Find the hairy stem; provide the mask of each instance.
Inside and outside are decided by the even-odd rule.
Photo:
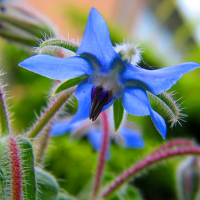
[[[45,113],[43,113],[41,117],[38,119],[36,123],[29,132],[27,137],[30,138],[35,138],[38,134],[48,122],[61,107],[66,101],[68,101],[72,94],[74,93],[75,89],[75,88],[68,90],[63,92],[55,101],[53,101],[47,109]]]
[[[155,151],[151,153],[151,155],[156,154],[160,152],[168,150],[172,148],[184,147],[195,146],[195,143],[192,141],[187,139],[179,138],[180,139],[175,139],[167,142],[162,145],[155,150]]]
[[[106,198],[110,196],[114,192],[121,186],[126,182],[128,181],[144,170],[145,170],[149,167],[158,163],[159,162],[164,160],[165,159],[170,158],[175,156],[186,155],[200,155],[200,148],[196,147],[197,146],[193,146],[191,147],[182,147],[175,149],[171,149],[164,151],[166,152],[161,152],[150,154],[150,156],[148,156],[141,161],[136,164],[126,171],[120,176],[103,192],[101,196],[102,198]]]
[[[5,101],[3,97],[3,94],[1,86],[0,89],[0,134],[1,136],[5,136],[5,135],[9,134],[9,124],[8,117],[6,109]]]
[[[49,141],[50,135],[50,130],[52,126],[52,124],[54,120],[54,117],[53,119],[48,122],[48,123],[44,128],[41,133],[41,137],[39,138],[39,142],[38,149],[36,153],[36,163],[42,164],[44,155],[45,155],[45,151],[47,147]]]
[[[105,111],[101,113],[101,115],[103,123],[103,138],[100,152],[99,156],[99,160],[98,163],[95,177],[94,181],[94,185],[90,200],[93,200],[98,194],[101,184],[106,161],[106,156],[108,148],[109,140],[109,132],[108,117],[106,111]]]
[[[10,158],[11,170],[12,189],[11,196],[11,200],[21,200],[22,196],[21,197],[22,191],[22,173],[20,161],[19,151],[17,142],[15,138],[14,137],[10,137],[8,141],[9,143]]]

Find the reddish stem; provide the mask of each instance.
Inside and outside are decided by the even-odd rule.
[[[195,144],[194,142],[187,139],[179,138],[180,139],[175,139],[167,142],[162,145],[155,150],[155,151],[151,153],[151,155],[155,154],[159,152],[168,150],[172,148],[178,148],[182,146],[184,147],[185,146],[189,147],[190,146],[194,146]]]
[[[38,150],[37,150],[35,158],[36,158],[36,163],[43,164],[43,160],[45,153],[46,150],[49,142],[50,136],[50,131],[52,127],[52,123],[53,123],[55,119],[53,119],[55,118],[51,119],[48,123],[42,130],[40,134],[38,148]]]
[[[75,88],[74,88],[62,92],[55,100],[53,100],[49,106],[39,119],[38,119],[36,123],[31,129],[29,132],[27,137],[30,138],[35,138],[45,126],[49,121],[51,118],[55,116],[55,115],[59,110],[70,98],[73,94],[75,90]]]
[[[14,200],[21,200],[22,186],[22,174],[20,162],[20,159],[18,145],[16,139],[14,137],[10,137],[8,140],[9,146],[10,155],[11,173],[11,178],[12,190],[11,199]]]
[[[144,159],[136,164],[126,171],[119,177],[102,193],[101,197],[106,198],[110,195],[124,183],[128,181],[132,178],[137,174],[143,170],[146,169],[154,164],[167,158],[174,157],[172,156],[188,155],[186,154],[200,155],[200,148],[193,146],[191,147],[183,147],[175,149],[166,150],[165,152],[157,152],[157,149],[156,151],[157,153],[150,154],[150,156],[148,156]]]
[[[93,200],[98,194],[102,180],[106,161],[106,156],[108,148],[109,140],[109,132],[108,117],[106,111],[105,111],[101,113],[101,115],[103,123],[103,137],[102,144],[99,156],[99,160],[98,163],[95,177],[94,182],[94,186],[91,197],[90,199]]]

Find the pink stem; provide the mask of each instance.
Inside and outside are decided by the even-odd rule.
[[[166,150],[165,152],[160,152],[151,154],[141,161],[136,164],[126,171],[119,177],[102,193],[101,197],[106,198],[110,195],[124,183],[128,181],[141,171],[145,169],[146,169],[154,164],[167,158],[174,157],[172,156],[188,155],[186,154],[200,155],[200,148],[196,147],[197,146],[194,146],[190,147],[183,147],[175,149]]]
[[[55,119],[54,118],[50,120],[42,130],[40,134],[38,145],[38,151],[37,149],[36,154],[35,159],[36,157],[36,163],[41,164],[43,164],[43,160],[45,153],[46,150],[49,142],[50,136],[50,131],[52,127],[52,123],[53,123]]]
[[[109,130],[108,119],[106,111],[102,112],[101,115],[103,123],[103,137],[101,149],[100,151],[98,164],[94,181],[94,186],[91,197],[90,199],[93,200],[98,194],[102,180],[103,176],[104,169],[106,161],[106,156],[108,148],[109,140]]]
[[[37,121],[35,125],[32,127],[27,136],[29,138],[35,138],[49,121],[51,118],[55,116],[55,115],[59,110],[70,98],[73,94],[75,90],[75,88],[74,88],[70,90],[63,91],[56,100],[53,100],[47,109]]]
[[[16,139],[14,137],[10,137],[8,140],[10,153],[10,157],[11,171],[11,177],[12,183],[11,181],[12,186],[12,190],[11,199],[14,200],[21,200],[22,196],[21,197],[22,189],[22,174],[20,162],[20,158],[19,154],[18,145]]]
[[[171,148],[177,148],[183,146],[183,147],[185,146],[189,147],[190,146],[194,146],[195,144],[194,142],[187,139],[179,138],[180,139],[175,139],[167,142],[159,147],[153,152],[150,154],[152,155],[162,151],[165,151]]]

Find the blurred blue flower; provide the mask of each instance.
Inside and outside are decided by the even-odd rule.
[[[76,137],[80,137],[84,135],[86,135],[89,141],[92,145],[93,147],[96,151],[100,151],[101,145],[102,143],[103,133],[101,129],[100,123],[96,122],[91,124],[91,122],[86,120],[69,125],[67,125],[70,121],[71,120],[66,120],[64,121],[60,121],[53,124],[51,131],[51,136],[57,136],[65,134],[70,132],[71,136]],[[144,143],[142,137],[138,131],[131,128],[121,127],[119,131],[119,132],[116,133],[112,135],[114,136],[109,138],[112,139],[118,144],[126,148],[142,148],[144,147]],[[107,158],[110,158],[110,151],[108,151],[107,156]]]
[[[121,99],[123,106],[127,112],[133,115],[142,116],[150,115],[157,129],[161,134],[164,139],[166,136],[166,124],[163,118],[156,112],[152,108],[148,100],[147,91],[156,95],[161,93],[166,90],[170,89],[182,76],[184,74],[195,69],[200,66],[199,64],[192,62],[185,63],[160,69],[153,70],[149,70],[141,68],[128,62],[123,61],[118,53],[115,51],[110,39],[108,28],[105,21],[95,8],[92,7],[88,20],[84,35],[81,43],[76,53],[76,56],[67,58],[60,58],[47,55],[35,55],[19,63],[19,65],[31,71],[53,79],[70,79],[88,74],[87,78],[84,78],[77,87],[75,95],[79,103],[78,111],[70,123],[70,124],[89,118],[95,121],[102,110],[106,109],[113,104],[116,99]]]

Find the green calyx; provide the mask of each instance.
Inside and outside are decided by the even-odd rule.
[[[115,131],[116,133],[119,129],[123,121],[124,115],[124,110],[121,99],[116,99],[113,105],[113,111],[114,123]]]
[[[47,54],[60,57],[69,57],[74,56],[79,46],[78,44],[72,41],[63,39],[54,39],[50,38],[40,43],[40,44],[36,51],[40,54]],[[56,53],[60,53],[62,55],[56,55]]]
[[[60,84],[56,89],[54,93],[54,95],[55,95],[74,86],[78,85],[83,79],[88,77],[88,75],[86,75],[84,76],[77,77],[75,78],[69,79],[66,81]]]

